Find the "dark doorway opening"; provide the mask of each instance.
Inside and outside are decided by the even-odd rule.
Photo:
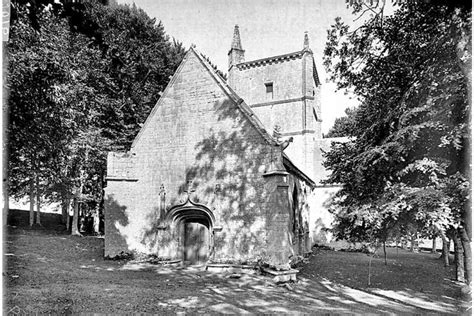
[[[196,203],[192,201],[188,197],[187,201],[171,208],[167,213],[166,218],[172,220],[176,224],[178,244],[177,258],[181,259],[185,265],[198,265],[205,264],[213,255],[214,251],[213,228],[215,220],[213,212],[209,208],[202,204]]]
[[[184,252],[183,257],[185,263],[193,265],[206,263],[209,257],[210,241],[210,233],[208,227],[204,224],[198,221],[184,221],[184,240],[183,248]]]

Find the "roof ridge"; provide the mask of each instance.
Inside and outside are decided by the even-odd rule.
[[[311,185],[309,186],[316,186],[316,184],[313,179],[309,176],[293,163],[286,153],[282,152],[283,161],[284,165],[286,161],[287,163],[289,168],[292,169],[306,181]]]

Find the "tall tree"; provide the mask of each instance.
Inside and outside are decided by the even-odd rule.
[[[106,162],[106,153],[114,148],[129,146],[169,79],[184,55],[184,49],[179,42],[170,40],[165,33],[162,25],[134,6],[116,6],[110,7],[95,3],[74,3],[67,5],[51,6],[43,5],[31,19],[32,7],[17,5],[8,51],[10,59],[8,82],[10,90],[9,145],[9,175],[12,180],[12,193],[16,196],[23,196],[30,188],[32,204],[35,196],[49,200],[62,200],[65,210],[73,199],[75,212],[73,232],[77,233],[77,218],[80,205],[100,205]]]
[[[345,125],[353,139],[347,143],[334,145],[327,155],[326,166],[333,171],[328,182],[342,183],[343,188],[334,201],[334,211],[339,224],[337,228],[346,236],[355,236],[360,239],[372,237],[366,232],[375,229],[378,236],[396,225],[407,231],[410,223],[416,223],[417,230],[428,230],[435,225],[444,231],[455,229],[463,241],[467,282],[471,282],[470,265],[470,244],[471,238],[469,196],[470,185],[468,151],[470,140],[468,120],[471,104],[470,96],[471,34],[471,9],[463,3],[432,2],[403,2],[393,15],[387,16],[362,2],[356,6],[356,11],[371,10],[376,14],[353,32],[338,19],[328,32],[328,41],[325,51],[325,65],[339,88],[352,90],[362,101],[351,122]],[[375,3],[383,9],[384,1]]]
[[[334,125],[331,128],[326,135],[324,135],[325,138],[340,137],[347,137],[351,136],[352,131],[356,129],[354,125],[356,121],[355,115],[357,114],[356,108],[345,108],[345,116],[340,117],[335,119]]]

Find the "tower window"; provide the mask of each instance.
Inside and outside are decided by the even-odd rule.
[[[273,98],[273,83],[271,82],[269,83],[265,83],[266,95],[266,99],[268,100],[272,100]]]

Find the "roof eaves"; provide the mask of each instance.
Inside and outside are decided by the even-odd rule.
[[[295,165],[289,158],[285,153],[282,153],[283,159],[283,163],[289,170],[294,172],[299,176],[305,180],[312,188],[316,187],[316,183],[308,176]]]

